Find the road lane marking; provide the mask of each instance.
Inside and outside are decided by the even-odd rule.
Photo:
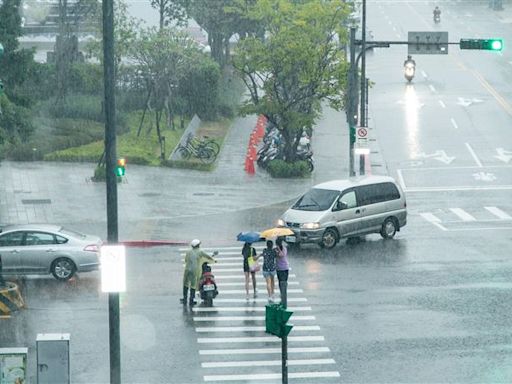
[[[405,189],[404,192],[410,193],[433,192],[441,192],[464,191],[482,191],[505,190],[512,190],[512,185],[506,185],[502,186],[465,186],[443,187],[413,187]]]
[[[218,282],[219,280],[232,279],[236,279],[245,280],[245,277],[243,273],[242,274],[242,269],[239,270],[240,273],[235,275],[215,275],[215,278]],[[258,280],[265,282],[265,280],[263,276],[261,274],[260,277]],[[290,273],[289,278],[296,278],[296,276],[295,274],[291,274]]]
[[[420,217],[421,216],[426,220],[435,226],[439,228],[444,231],[447,231],[447,228],[440,224],[441,220],[431,213],[429,212],[425,212],[427,213],[420,213]]]
[[[478,167],[483,167],[482,163],[481,162],[476,154],[469,143],[465,143],[466,146],[468,150],[472,156],[476,163]]]
[[[506,99],[501,96],[476,70],[471,70],[471,72],[478,80],[482,85],[496,100],[505,110],[508,114],[512,115],[512,106],[508,103]]]
[[[431,84],[430,83],[429,87],[431,91],[435,93],[436,91],[435,87]]]
[[[454,118],[451,118],[450,120],[452,124],[452,126],[456,129],[458,129],[458,126]]]
[[[239,282],[222,282],[224,283],[218,282],[217,286],[218,285],[219,287],[232,286],[241,286],[243,287],[245,283],[246,282],[243,281]],[[299,282],[297,281],[288,281],[288,286],[295,285],[299,285]],[[218,301],[217,299],[216,301]]]
[[[218,298],[214,300],[217,303],[247,303],[248,300],[243,298]],[[293,297],[295,298],[288,298],[287,301],[290,302],[307,302],[307,298],[297,298]],[[250,298],[249,301],[256,302],[262,302],[266,303],[268,302],[268,298]],[[290,282],[287,283],[290,284]]]
[[[254,315],[252,316],[219,316],[197,317],[193,317],[193,321],[205,322],[209,322],[214,321],[212,322],[223,321],[265,321],[265,316],[260,316]],[[316,320],[315,316],[308,316],[304,315],[304,316],[293,314],[293,321],[312,321]],[[288,297],[288,302],[290,299]]]
[[[245,289],[241,289],[237,290],[235,289],[231,289],[229,290],[222,290],[222,294],[224,295],[225,294],[229,295],[234,294],[244,294],[246,293]],[[303,290],[299,288],[295,288],[291,289],[288,289],[288,293],[303,293]],[[194,308],[195,309],[198,307]]]
[[[479,227],[475,227],[473,228],[456,228],[448,230],[450,231],[481,231],[488,230],[492,231],[501,230],[512,230],[512,227],[483,227],[477,228]]]
[[[277,348],[263,348],[241,349],[215,349],[199,350],[199,355],[227,355],[234,354],[238,355],[243,354],[281,354],[281,347]],[[299,347],[293,348],[288,348],[288,353],[317,353],[330,352],[330,349],[327,347]]]
[[[210,375],[204,376],[204,381],[249,381],[272,380],[280,380],[283,374],[279,373],[266,373],[264,374],[247,374],[225,375]],[[336,371],[329,371],[325,372],[288,372],[288,378],[293,379],[298,379],[329,378],[340,377],[340,373]]]
[[[193,307],[193,312],[219,312],[223,311],[228,312],[237,312],[241,311],[254,312],[265,312],[266,307],[251,307],[246,306],[242,307]],[[311,307],[290,307],[289,310],[294,311],[311,311]]]
[[[279,360],[252,360],[246,361],[208,362],[204,362],[200,365],[204,368],[216,368],[239,367],[250,367],[273,366],[281,366],[282,362],[279,358]],[[313,365],[321,365],[336,364],[335,359],[293,359],[287,361],[288,366]]]
[[[500,209],[496,207],[483,207],[487,210],[499,218],[503,220],[512,220],[512,216],[511,216],[505,212]]]
[[[471,215],[464,210],[460,208],[449,208],[449,210],[459,217],[461,220],[466,221],[476,221],[476,218]]]
[[[271,343],[276,342],[280,342],[282,341],[274,336],[261,336],[259,337],[224,337],[198,338],[197,342],[201,344],[218,343],[248,343],[269,342]],[[297,342],[324,341],[326,339],[322,336],[288,336],[288,341]]]
[[[202,333],[220,333],[241,332],[255,332],[266,331],[266,326],[240,326],[238,327],[197,327],[195,332]],[[293,328],[294,331],[320,331],[320,326],[302,326],[294,325]]]
[[[438,101],[442,108],[446,108],[446,105],[445,104],[442,100],[438,100]]]
[[[426,78],[428,77],[427,73],[423,70],[421,72],[423,77]]]

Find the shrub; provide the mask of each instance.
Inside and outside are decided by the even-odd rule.
[[[6,157],[12,160],[17,161],[35,161],[42,160],[44,153],[36,149],[32,143],[21,143],[11,146],[6,152]]]
[[[307,162],[305,161],[299,161],[291,163],[286,162],[283,160],[277,159],[269,162],[268,167],[268,171],[272,177],[279,178],[307,177],[310,174]]]
[[[101,97],[95,96],[71,95],[66,97],[65,103],[55,103],[49,106],[49,112],[52,117],[59,118],[67,118],[80,119],[93,120],[101,122],[104,121],[104,113],[102,107],[102,101]]]

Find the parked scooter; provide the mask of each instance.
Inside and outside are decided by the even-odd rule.
[[[415,75],[415,62],[410,55],[409,55],[407,59],[404,63],[404,76],[406,80],[410,83],[411,82]]]
[[[310,150],[305,149],[307,150],[298,150],[297,153],[297,158],[300,160],[306,161],[308,165],[310,173],[311,172],[313,172],[314,168],[313,152]]]
[[[206,261],[205,263],[202,264],[202,273],[201,278],[199,282],[199,290],[200,296],[204,303],[206,307],[211,307],[213,304],[213,300],[218,294],[217,286],[215,280],[215,278],[211,271],[211,268]],[[214,253],[215,255],[219,253]]]

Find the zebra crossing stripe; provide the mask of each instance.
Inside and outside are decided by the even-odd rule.
[[[512,220],[512,216],[511,216],[505,212],[500,209],[496,207],[483,207],[487,210],[499,218],[503,220]]]
[[[212,332],[210,333],[220,332],[224,332],[228,333],[233,332],[258,332],[267,330],[265,326],[242,326],[238,327],[196,327],[196,332],[201,333],[205,333]],[[303,326],[293,325],[293,332],[300,331],[320,331],[320,327],[315,325],[311,326]]]
[[[279,358],[279,360],[259,360],[239,361],[217,362],[204,362],[201,364],[202,368],[218,368],[241,367],[250,367],[273,366],[281,366],[282,362]],[[335,359],[293,359],[287,361],[288,366],[313,365],[317,365],[336,364]]]
[[[247,299],[241,298],[219,298],[214,300],[217,303],[247,303]],[[292,302],[307,302],[307,298],[288,298],[287,300],[289,303]],[[267,303],[269,299],[265,298],[257,298],[253,299],[249,299],[250,301],[257,302],[263,302]],[[219,289],[221,289],[220,286],[219,284]]]
[[[194,321],[203,322],[207,322],[214,321],[212,322],[225,321],[265,321],[265,316],[259,316],[253,315],[255,316],[219,316],[197,317],[193,317]],[[303,316],[293,314],[293,321],[312,321],[316,320],[315,316]]]
[[[449,208],[454,214],[458,216],[461,220],[466,221],[476,221],[476,218],[471,215],[464,210],[460,208]]]
[[[250,343],[269,342],[271,343],[276,342],[280,342],[282,341],[274,336],[261,336],[259,337],[224,337],[198,338],[197,342],[201,344],[216,343]],[[300,342],[321,341],[325,341],[324,336],[288,336],[287,340],[290,342]]]
[[[226,286],[244,286],[245,282],[243,281],[239,282],[228,282],[218,283],[218,287],[220,288]],[[295,281],[289,281],[288,284],[288,286],[293,285],[299,285],[299,282]],[[251,289],[252,291],[252,286]]]
[[[193,312],[238,312],[242,311],[251,312],[265,312],[266,308],[264,307],[247,307],[193,307]],[[300,311],[312,311],[311,307],[289,307],[288,309],[293,312]]]
[[[228,290],[224,290],[220,291],[220,294],[225,295],[229,295],[236,294],[240,295],[245,294],[245,289],[232,289]],[[289,289],[287,290],[288,294],[293,293],[303,293],[303,290],[299,288],[292,288],[294,289]]]
[[[225,375],[212,375],[204,376],[204,380],[208,382],[213,381],[238,381],[271,380],[277,380],[281,379],[282,375],[281,373],[267,373],[263,374],[247,374]],[[330,372],[294,372],[288,373],[288,378],[295,379],[327,378],[331,378],[340,377],[339,372],[335,371]]]
[[[227,279],[236,279],[245,280],[245,277],[240,268],[239,272],[241,273],[234,275],[215,275],[215,278],[217,281]],[[297,278],[295,274],[289,274],[289,279],[293,278]],[[260,280],[264,282],[265,280],[261,274],[261,278],[257,280]]]
[[[441,220],[430,212],[426,212],[424,213],[420,213],[420,217],[421,216],[426,220],[439,228],[444,231],[448,231],[447,230],[444,226],[440,224]]]
[[[250,354],[248,355],[257,354],[281,354],[281,347],[277,348],[264,348],[242,349],[215,349],[199,350],[199,355],[229,355],[233,354],[237,355]],[[288,353],[319,353],[330,352],[330,349],[327,347],[292,347],[288,349]]]

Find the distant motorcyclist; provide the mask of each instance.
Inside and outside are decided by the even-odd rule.
[[[410,55],[408,55],[406,61],[405,59],[403,66],[404,64],[404,68],[408,63],[410,63],[415,67],[416,65],[415,60],[411,58],[413,57]]]
[[[433,11],[433,14],[434,20],[440,20],[441,11],[437,5]]]

